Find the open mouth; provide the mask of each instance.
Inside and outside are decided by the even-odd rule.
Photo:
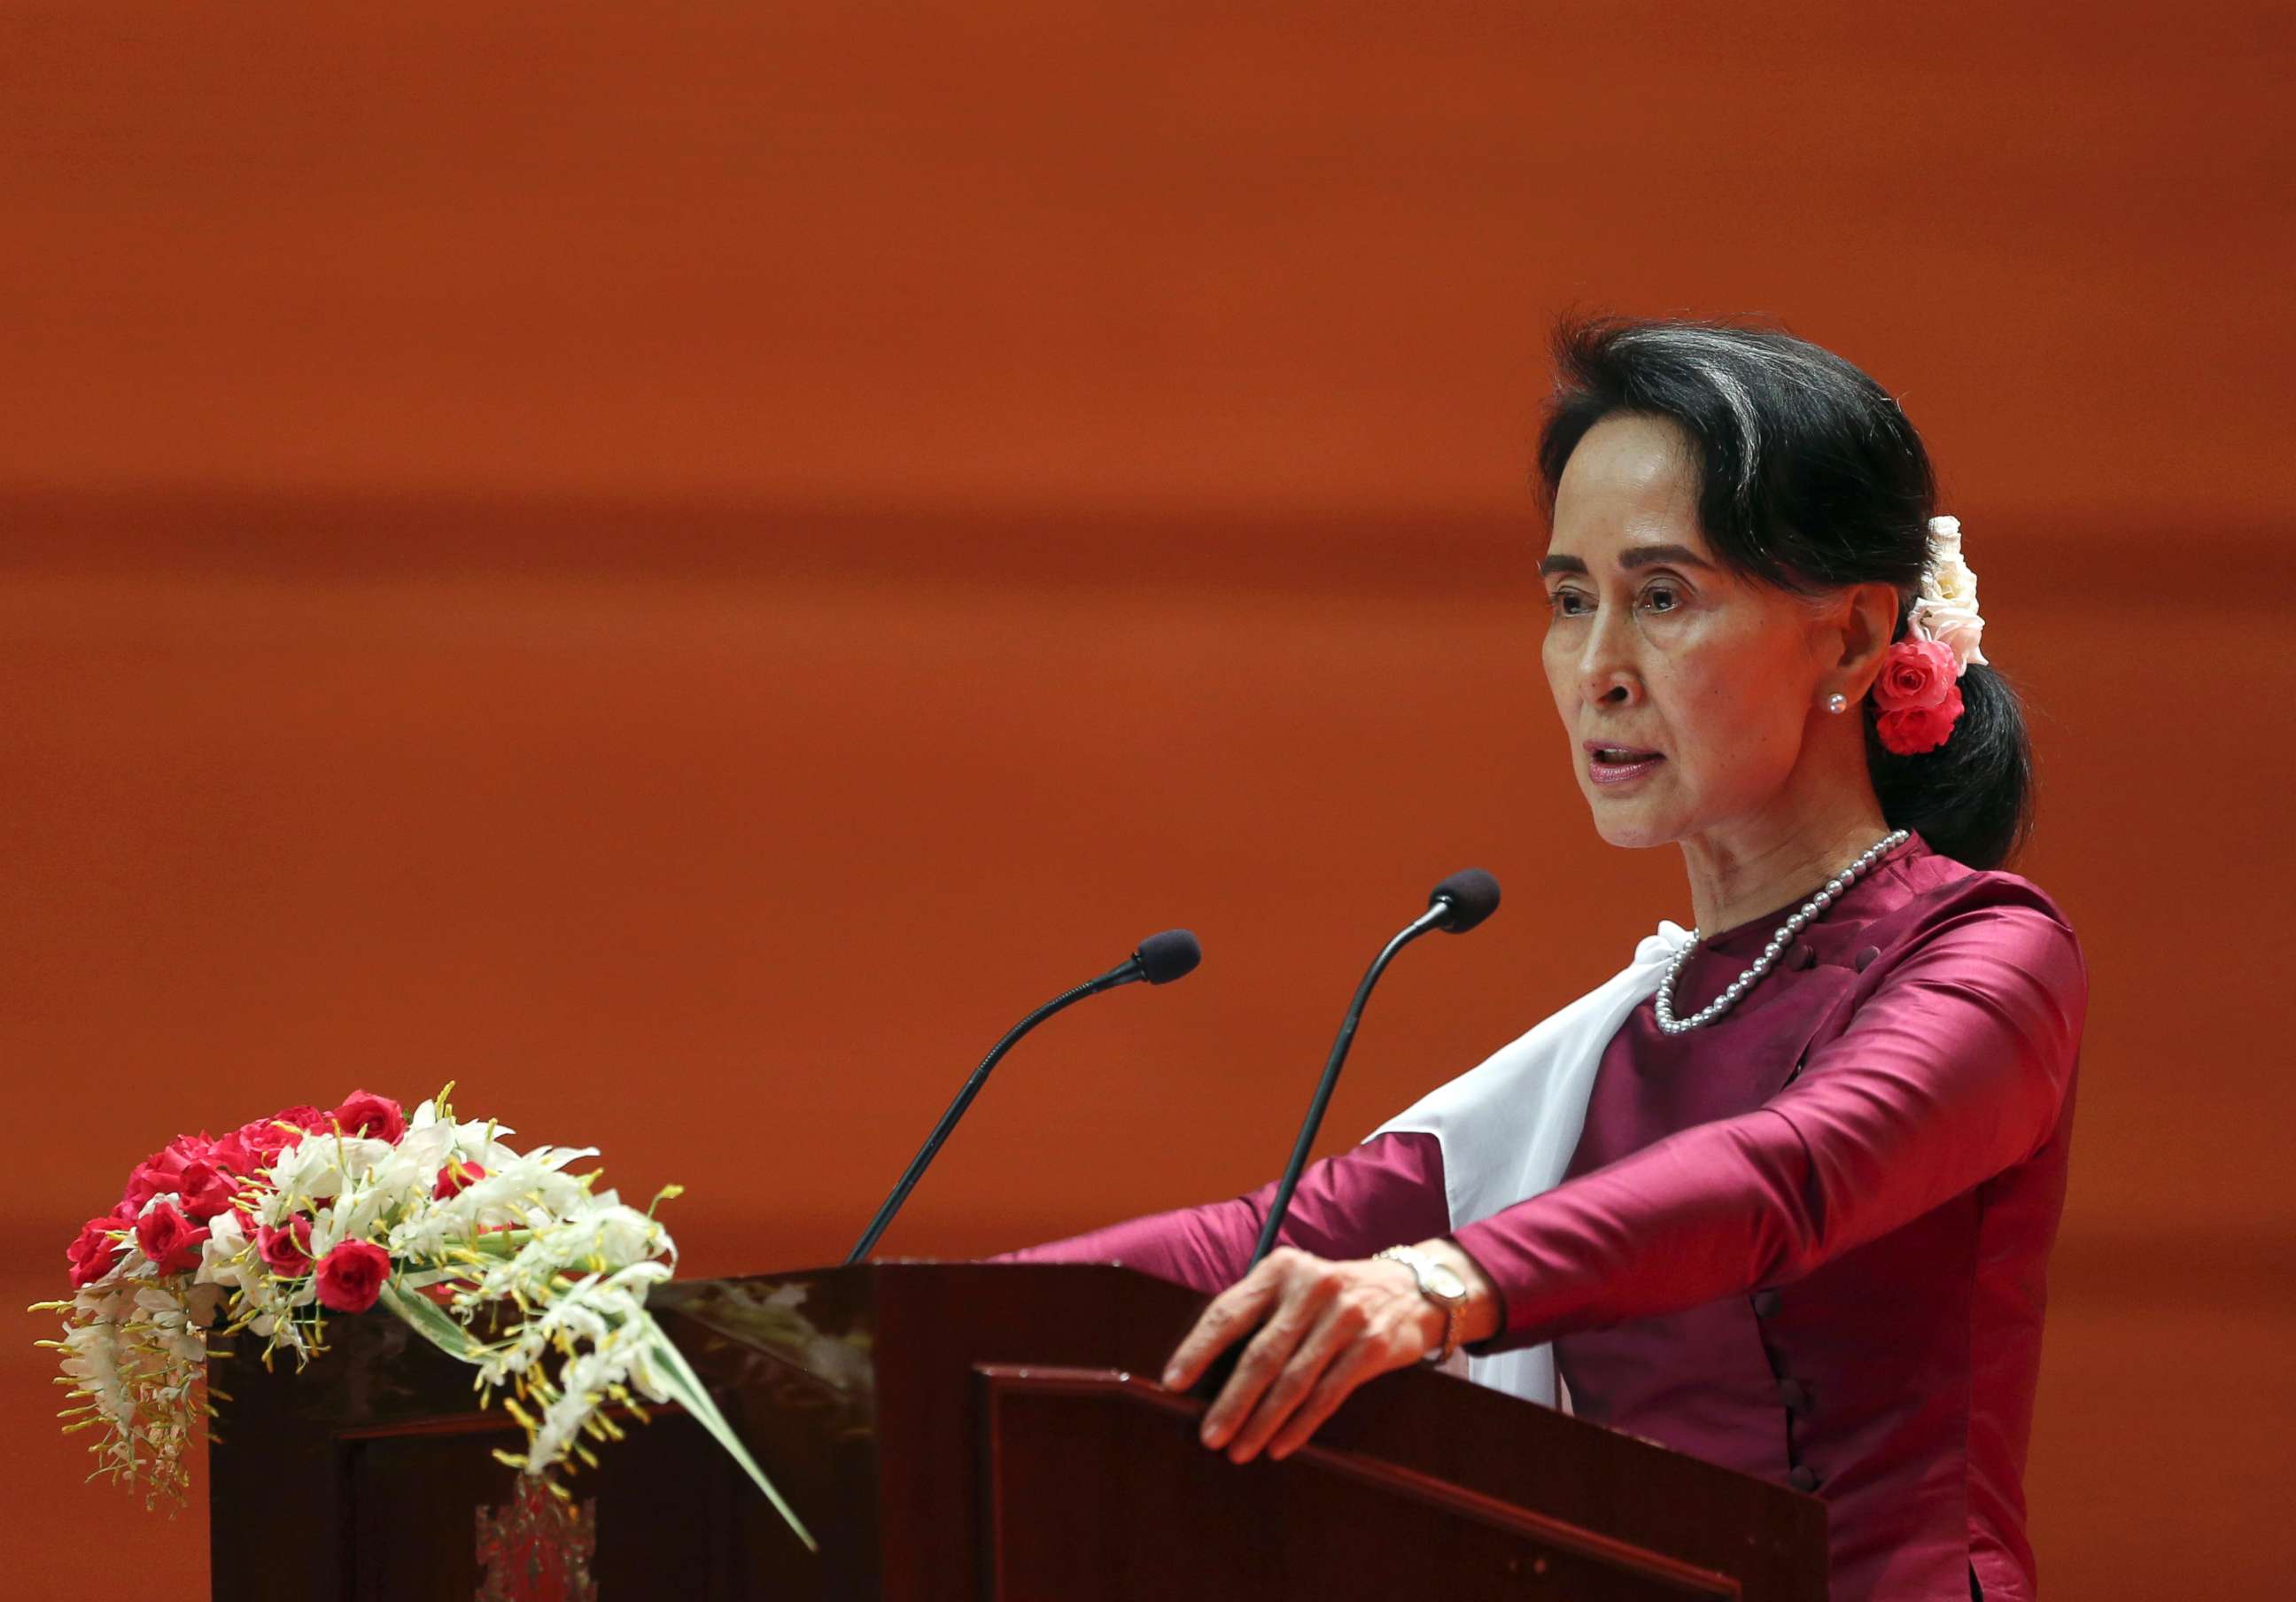
[[[1663,754],[1649,749],[1590,742],[1582,743],[1589,759],[1589,775],[1595,783],[1609,785],[1627,782],[1650,771],[1665,760]]]

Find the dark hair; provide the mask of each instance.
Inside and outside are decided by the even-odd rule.
[[[1780,330],[1718,322],[1566,316],[1555,333],[1557,385],[1538,446],[1541,498],[1550,516],[1566,463],[1587,431],[1614,412],[1664,418],[1679,426],[1694,448],[1702,530],[1719,561],[1746,577],[1804,594],[1874,580],[1895,586],[1900,596],[1897,631],[1900,637],[1925,564],[1937,485],[1925,448],[1895,399],[1854,364]],[[2010,858],[2030,827],[2032,760],[2019,700],[2002,675],[1972,662],[1958,681],[1964,709],[1945,746],[1918,756],[1900,757],[1882,748],[1867,711],[1868,766],[1888,823],[1919,832],[1932,849],[1976,868],[1996,867]]]

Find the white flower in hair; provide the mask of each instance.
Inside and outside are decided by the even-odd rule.
[[[1917,597],[1908,615],[1908,629],[1913,637],[1943,643],[1954,654],[1961,673],[1972,663],[1990,666],[1980,647],[1984,621],[1978,609],[1977,577],[1962,558],[1960,523],[1956,517],[1939,516],[1930,519],[1929,559],[1924,568]]]

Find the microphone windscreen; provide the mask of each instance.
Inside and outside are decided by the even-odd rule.
[[[1500,901],[1500,888],[1495,878],[1481,869],[1469,868],[1449,876],[1431,892],[1430,906],[1440,901],[1449,902],[1449,914],[1439,926],[1448,932],[1461,934],[1477,926],[1496,910]]]
[[[1134,953],[1144,978],[1152,984],[1161,984],[1184,976],[1197,968],[1201,957],[1201,946],[1193,932],[1184,929],[1161,932],[1143,941]]]

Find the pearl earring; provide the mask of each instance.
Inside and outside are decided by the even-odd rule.
[[[1832,714],[1840,715],[1846,711],[1849,702],[1843,694],[1836,693],[1829,696],[1825,703],[1827,711]]]

